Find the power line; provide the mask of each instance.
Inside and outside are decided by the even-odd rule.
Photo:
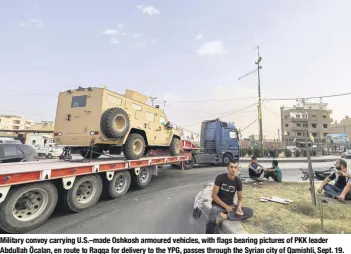
[[[252,99],[256,99],[256,97],[240,97],[238,98],[232,98],[216,99],[211,99],[195,100],[188,100],[172,101],[169,102],[173,103],[193,103],[210,102],[215,102],[230,101],[241,100]]]
[[[301,100],[318,99],[325,98],[338,97],[342,96],[351,95],[351,92],[347,92],[347,93],[336,94],[330,95],[318,96],[308,97],[304,97],[288,98],[265,98],[266,101],[271,101],[288,100],[294,100],[292,101]]]
[[[28,92],[20,90],[10,89],[3,89],[10,92],[25,94],[28,95],[41,96],[54,97],[58,97],[58,95],[50,94],[46,94],[38,93]]]
[[[237,113],[249,108],[257,105],[259,103],[256,103],[249,105],[242,108],[230,111],[229,111],[225,114],[219,116],[216,118],[220,118],[230,115]],[[191,124],[183,126],[186,127],[191,126],[196,124],[203,123],[201,122],[198,122]],[[212,115],[208,117],[212,117],[213,117]],[[202,118],[204,119],[207,118],[207,117]]]
[[[242,133],[244,131],[251,126],[259,120],[257,119],[255,120],[241,130]]]

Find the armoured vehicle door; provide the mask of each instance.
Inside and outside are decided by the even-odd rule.
[[[158,120],[158,126],[156,134],[157,138],[157,143],[159,143],[161,145],[165,145],[170,143],[170,130],[166,127],[167,121],[166,117],[163,115],[159,115]]]

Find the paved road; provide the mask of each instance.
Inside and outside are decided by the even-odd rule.
[[[196,168],[186,171],[166,167],[160,169],[159,175],[153,178],[152,182],[147,188],[140,190],[132,190],[123,197],[115,200],[102,200],[93,208],[78,214],[65,214],[58,211],[41,227],[32,231],[31,233],[87,233],[148,233],[159,234],[168,233],[183,234],[203,233],[205,228],[196,226],[191,216],[194,198],[206,183],[213,181],[215,176],[225,170],[223,167],[208,167]],[[287,165],[282,165],[285,180],[299,180],[300,173],[296,168],[303,167],[307,167],[306,163],[292,163]],[[329,167],[330,163],[314,163],[315,168]],[[243,172],[244,176],[246,172],[246,164]]]

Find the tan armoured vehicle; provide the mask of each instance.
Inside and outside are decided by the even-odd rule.
[[[172,156],[177,156],[180,152],[180,131],[172,126],[168,121],[165,112],[157,106],[155,107],[146,104],[148,97],[137,92],[126,89],[125,95],[118,94],[105,88],[80,88],[59,93],[55,124],[54,137],[56,144],[68,147],[73,151],[78,150],[81,155],[86,158],[90,157],[95,158],[99,157],[103,152],[108,150],[109,154],[119,154],[123,153],[126,159],[131,160],[136,160],[147,154],[150,149],[168,149]]]

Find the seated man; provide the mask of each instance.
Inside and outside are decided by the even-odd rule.
[[[249,175],[252,179],[256,180],[260,180],[258,179],[262,178],[262,174],[264,171],[264,167],[257,163],[257,158],[256,156],[252,156],[251,161],[248,166],[249,170]],[[260,167],[260,169],[257,168]]]
[[[333,198],[337,197],[340,201],[344,201],[346,199],[351,200],[351,174],[350,170],[347,170],[347,164],[345,160],[342,159],[337,161],[335,165],[337,170],[337,171],[333,173],[325,179],[318,189],[317,191],[320,193],[324,190],[326,195]],[[333,180],[334,180],[336,179],[335,185],[332,185],[328,183]]]
[[[273,160],[272,163],[272,168],[269,168],[264,170],[265,172],[264,176],[267,180],[268,179],[271,177],[276,182],[282,183],[282,172],[280,168],[278,166],[278,162],[277,160]]]
[[[241,180],[237,177],[239,170],[239,166],[238,162],[234,161],[230,161],[227,167],[227,173],[220,174],[216,177],[212,193],[212,207],[209,215],[209,219],[206,228],[206,234],[213,234],[215,230],[215,227],[219,225],[222,221],[227,219],[232,220],[235,216],[235,214],[239,216],[243,215],[242,206],[242,184]],[[236,206],[234,203],[234,196],[237,191],[238,201]]]

